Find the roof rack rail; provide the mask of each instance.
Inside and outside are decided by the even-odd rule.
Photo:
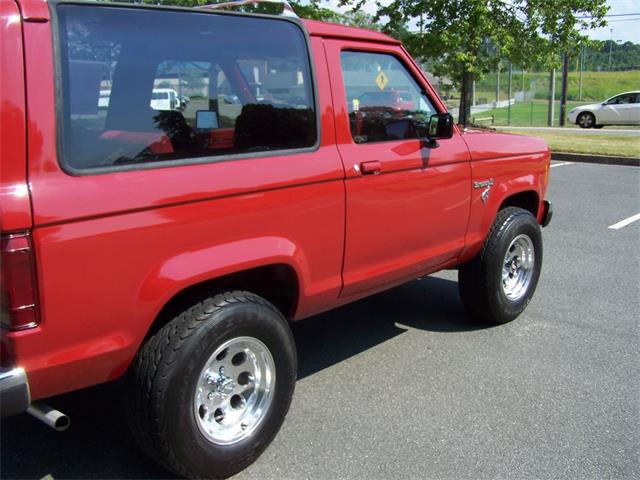
[[[272,4],[281,5],[283,10],[277,15],[299,18],[289,3],[285,0],[233,0],[219,3],[215,3],[194,7],[197,9],[211,10],[224,9],[231,9],[248,5]]]

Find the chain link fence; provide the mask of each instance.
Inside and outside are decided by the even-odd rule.
[[[524,70],[517,65],[507,63],[475,82],[473,92],[472,123],[479,125],[496,126],[549,126],[549,109],[553,111],[552,126],[558,126],[560,122],[560,104],[562,88],[562,67],[553,72]],[[567,93],[566,113],[576,106],[592,103],[599,103],[617,94],[627,91],[640,89],[640,46],[627,41],[626,50],[637,51],[638,64],[633,64],[636,57],[627,55],[625,59],[624,45],[619,45],[612,41],[610,56],[605,47],[598,50],[584,48],[568,60]],[[457,117],[460,93],[448,79],[436,79],[436,87],[448,105],[453,115]],[[549,104],[553,97],[553,107]],[[612,47],[616,45],[617,51]]]

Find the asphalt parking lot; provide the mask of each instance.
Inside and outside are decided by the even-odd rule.
[[[640,220],[616,229],[608,228],[640,212],[640,168],[559,162],[552,170],[549,196],[556,209],[552,224],[543,231],[545,247],[542,277],[535,297],[523,315],[508,325],[493,327],[474,323],[464,312],[457,295],[456,272],[442,272],[294,325],[299,352],[299,381],[288,418],[278,437],[257,463],[235,478],[242,479],[365,479],[412,478],[465,479],[640,478],[640,378],[638,374],[640,299]],[[50,473],[55,478],[166,478],[171,475],[157,467],[136,448],[123,418],[117,386],[103,386],[53,399],[50,403],[71,416],[72,428],[59,434],[26,415],[2,420],[0,474],[4,478],[40,478]]]

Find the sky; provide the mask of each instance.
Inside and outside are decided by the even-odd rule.
[[[607,40],[611,38],[616,41],[640,43],[640,0],[607,0],[607,4],[610,8],[608,14],[615,15],[634,13],[639,15],[620,17],[607,17],[609,24],[605,27],[592,30],[587,33],[590,38],[598,40]]]
[[[610,8],[608,14],[611,15],[616,15],[633,13],[638,15],[631,16],[615,17],[608,17],[607,19],[610,23],[605,27],[584,32],[589,38],[597,40],[608,40],[611,36],[613,40],[624,42],[629,41],[636,43],[640,43],[640,0],[607,0],[607,4]],[[336,11],[343,11],[346,9],[338,7],[338,0],[323,0],[320,5]],[[369,13],[375,13],[375,2],[369,1],[364,5],[364,10]]]

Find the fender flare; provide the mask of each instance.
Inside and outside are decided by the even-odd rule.
[[[303,295],[305,288],[309,283],[308,262],[303,252],[291,241],[285,238],[276,236],[261,237],[239,240],[227,243],[207,246],[200,249],[181,253],[167,259],[147,275],[137,295],[139,302],[146,304],[152,303],[155,314],[144,327],[148,329],[162,309],[173,297],[183,290],[196,284],[246,270],[276,264],[285,264],[292,268],[296,275],[299,287],[299,295]]]

